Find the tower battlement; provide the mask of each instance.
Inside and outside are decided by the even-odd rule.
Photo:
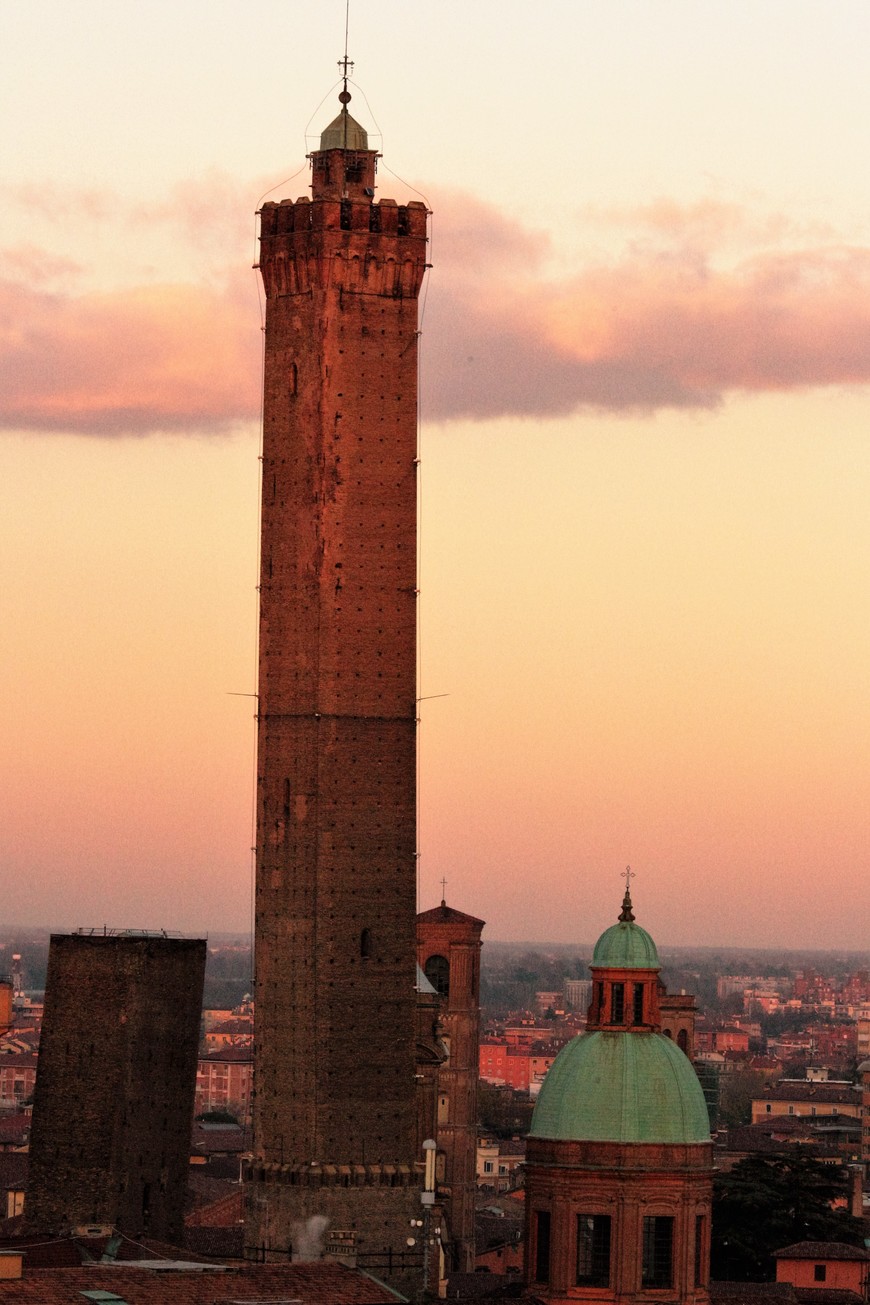
[[[427,207],[418,200],[402,206],[391,200],[304,198],[266,203],[260,211],[260,266],[267,298],[308,293],[314,288],[395,298],[415,298],[419,293],[426,267]]]

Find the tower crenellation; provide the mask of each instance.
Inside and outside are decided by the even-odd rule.
[[[260,267],[267,295],[306,294],[313,288],[329,288],[390,298],[417,298],[426,269],[427,227],[427,208],[420,200],[399,206],[394,199],[362,202],[329,198],[302,198],[289,202],[267,202],[260,211],[261,231]]]

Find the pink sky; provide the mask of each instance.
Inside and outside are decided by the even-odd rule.
[[[411,14],[392,2],[358,18],[358,77],[384,131],[381,195],[410,195],[390,167],[423,191],[436,213],[422,338],[421,695],[421,752],[421,905],[431,905],[445,874],[450,900],[488,920],[491,936],[590,940],[615,914],[623,865],[636,868],[640,917],[663,942],[862,947],[867,891],[868,658],[870,334],[866,82],[858,55],[868,11],[848,0],[822,23],[811,6],[770,3],[761,18],[698,3],[636,9],[632,27],[602,7],[554,2],[549,28],[531,39],[519,5],[464,7],[446,0],[421,41]],[[0,499],[5,811],[0,847],[10,920],[188,929],[246,928],[249,919],[253,704],[255,655],[260,317],[253,210],[266,190],[294,197],[307,187],[304,132],[329,120],[340,4],[303,12],[258,0],[243,21],[231,4],[166,3],[135,15],[89,0],[44,33],[25,12],[9,24],[0,224]],[[352,107],[373,126],[360,92]]]

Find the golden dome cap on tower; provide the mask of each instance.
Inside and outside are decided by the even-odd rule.
[[[357,150],[369,150],[367,132],[349,113],[344,106],[339,114],[322,132],[320,143],[320,151],[324,151],[336,149]]]

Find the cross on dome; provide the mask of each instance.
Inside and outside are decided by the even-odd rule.
[[[620,922],[630,923],[635,921],[630,893],[630,880],[637,876],[631,870],[630,866],[627,866],[621,877],[624,877],[626,881],[626,887],[622,905],[622,909],[618,918]]]

